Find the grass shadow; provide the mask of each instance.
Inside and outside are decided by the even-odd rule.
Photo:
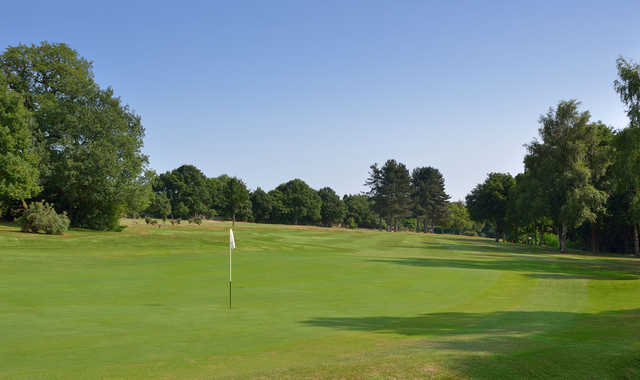
[[[407,350],[410,354],[419,355],[421,351],[434,350],[451,353],[451,368],[467,377],[476,378],[610,378],[637,378],[640,374],[636,343],[640,337],[640,309],[595,313],[536,311],[501,311],[486,313],[467,313],[457,312],[424,314],[406,317],[393,316],[353,317],[319,317],[299,322],[305,325],[342,330],[396,334],[417,338]]]
[[[468,259],[448,259],[424,257],[390,258],[369,260],[375,262],[420,267],[428,267],[437,268],[442,267],[464,269],[512,271],[522,272],[531,278],[560,279],[589,279],[612,280],[637,280],[640,276],[640,261],[634,260],[579,259],[552,257],[519,257],[512,259],[496,258],[476,259],[473,255]]]

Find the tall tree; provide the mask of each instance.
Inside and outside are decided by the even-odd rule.
[[[192,165],[183,165],[178,168],[168,172],[159,175],[157,181],[154,182],[153,189],[156,193],[160,192],[166,194],[170,201],[173,216],[179,218],[189,218],[198,215],[204,215],[208,213],[210,204],[209,183],[208,179],[199,169]]]
[[[416,219],[416,232],[418,231],[419,225],[418,220],[423,219],[423,232],[427,232],[429,228],[432,230],[435,224],[444,220],[447,214],[448,208],[448,199],[450,198],[445,191],[445,182],[444,178],[438,169],[431,167],[422,167],[413,169],[411,178],[413,206]]]
[[[507,212],[509,201],[509,196],[511,189],[515,184],[514,178],[508,173],[489,173],[488,177],[483,183],[476,186],[466,198],[466,202],[467,208],[472,219],[481,222],[489,222],[496,228],[496,241],[498,241],[501,234],[506,242]]]
[[[277,197],[281,195],[281,198],[275,198],[276,204],[281,203],[281,212],[284,213],[282,222],[290,224],[313,224],[318,223],[321,219],[321,201],[320,196],[301,179],[295,179],[280,185],[276,189],[279,193]]]
[[[370,228],[379,228],[382,226],[380,222],[380,217],[374,210],[373,201],[365,194],[358,194],[354,195],[346,195],[342,198],[346,208],[345,224],[351,227]]]
[[[525,166],[547,190],[547,200],[550,212],[558,231],[560,251],[565,253],[569,229],[575,228],[586,222],[594,223],[599,213],[603,213],[607,198],[606,192],[595,187],[595,184],[606,171],[606,159],[596,165],[590,162],[590,149],[600,144],[601,126],[597,124],[589,124],[590,115],[588,111],[579,111],[579,102],[574,100],[560,102],[556,108],[551,108],[540,120],[541,126],[539,130],[541,141],[534,141],[527,146],[529,152],[525,158]]]
[[[398,231],[399,222],[399,218],[409,215],[411,200],[411,178],[408,170],[403,163],[398,163],[395,159],[390,159],[380,168],[375,164],[370,167],[371,171],[365,184],[370,187],[370,195],[374,201],[376,211],[387,219],[387,224],[389,227],[393,226],[394,231]]]
[[[33,197],[42,190],[39,184],[39,172],[38,168],[40,157],[31,129],[32,115],[25,107],[23,97],[15,91],[10,89],[4,73],[0,72],[0,215],[2,210],[2,204],[12,201],[21,201],[26,208],[24,200]]]
[[[117,227],[120,215],[125,211],[128,193],[137,186],[147,163],[147,158],[142,152],[144,130],[139,116],[134,113],[115,96],[112,88],[102,89],[94,82],[91,63],[65,44],[52,44],[44,42],[39,45],[9,47],[0,57],[0,70],[6,75],[10,88],[23,96],[25,106],[33,113],[35,122],[34,135],[44,149],[41,170],[43,196],[58,207],[68,212],[73,225],[97,229],[112,229]]]
[[[249,201],[249,192],[244,182],[236,177],[232,177],[225,183],[224,192],[227,208],[227,212],[231,215],[232,221],[232,225],[235,226],[236,216],[242,209],[247,207],[246,203]],[[244,212],[248,214],[248,211]],[[250,206],[248,208],[250,211]]]
[[[633,249],[634,254],[640,255],[640,243],[638,227],[640,220],[640,65],[628,61],[620,57],[617,61],[618,78],[614,83],[615,88],[625,106],[630,122],[629,126],[618,133],[615,140],[616,150],[614,169],[614,180],[617,191],[621,194],[620,198],[627,204],[626,220],[632,225]]]
[[[259,187],[250,194],[250,198],[252,206],[252,210],[253,216],[255,221],[259,223],[268,223],[272,222],[272,217],[273,201],[270,195]]]
[[[329,187],[324,187],[318,191],[321,201],[321,221],[324,226],[331,226],[342,223],[346,213],[346,209],[344,203],[335,192],[334,190]]]

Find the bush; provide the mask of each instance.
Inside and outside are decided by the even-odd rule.
[[[68,230],[70,222],[65,213],[59,214],[56,212],[52,205],[45,202],[32,202],[27,208],[23,214],[18,220],[18,222],[23,232],[28,232],[37,233],[42,231],[48,234],[57,234],[59,235]]]
[[[152,220],[150,217],[145,217],[145,222],[146,224],[150,224]]]
[[[189,222],[190,224],[194,224],[201,225],[203,221],[202,217],[198,216],[195,217],[191,218],[190,217]]]

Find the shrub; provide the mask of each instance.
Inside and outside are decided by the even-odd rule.
[[[61,234],[66,231],[67,231],[70,223],[69,219],[66,215],[66,213],[58,214],[55,210],[52,205],[45,202],[32,202],[27,208],[18,220],[18,222],[23,232],[28,232],[37,233],[42,231],[48,234]]]
[[[152,220],[150,217],[145,217],[145,220],[146,224],[150,224]]]

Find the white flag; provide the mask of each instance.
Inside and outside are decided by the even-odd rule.
[[[236,248],[235,244],[234,235],[232,229],[230,229],[230,247],[231,249],[235,249]]]

